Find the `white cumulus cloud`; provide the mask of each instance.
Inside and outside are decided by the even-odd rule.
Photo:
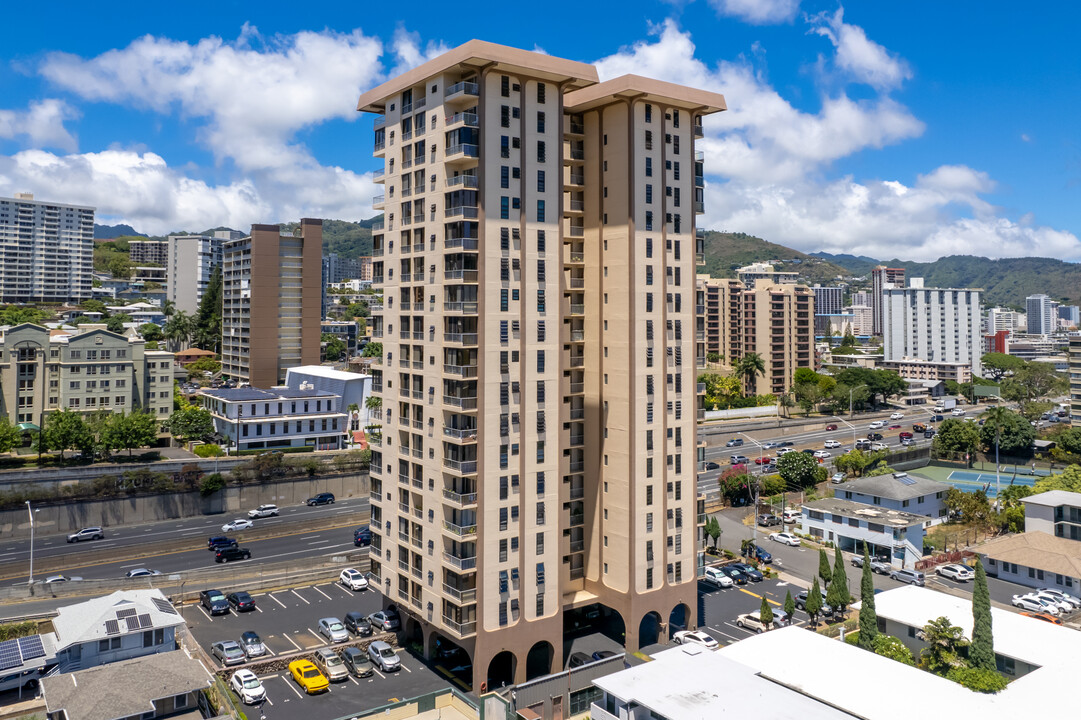
[[[889,89],[897,87],[911,77],[911,71],[907,63],[867,37],[866,32],[860,27],[844,23],[842,7],[832,14],[822,13],[811,18],[812,28],[811,32],[828,38],[836,49],[835,65],[856,80],[879,89]]]
[[[10,110],[0,109],[0,139],[19,140],[30,146],[37,147],[52,147],[71,152],[77,148],[77,141],[64,125],[65,121],[73,119],[79,114],[63,100],[49,98],[39,101],[30,103],[26,110]]]
[[[799,0],[709,0],[711,4],[719,14],[739,19],[752,24],[767,24],[787,22],[794,18],[799,8]]]

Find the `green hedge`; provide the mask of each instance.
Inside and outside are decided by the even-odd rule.
[[[30,636],[38,633],[38,623],[35,621],[25,621],[27,622],[13,623],[0,625],[0,641],[5,641],[18,638]]]
[[[238,455],[243,456],[260,455],[266,453],[275,453],[290,454],[314,452],[316,446],[294,446],[292,447],[253,449],[242,450],[238,452],[234,450],[230,452],[235,456]]]

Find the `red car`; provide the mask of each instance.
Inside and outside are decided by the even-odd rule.
[[[901,439],[911,439],[913,436],[913,432],[904,431],[898,434]]]
[[[763,456],[758,458],[756,457],[754,461],[756,465],[767,465],[773,462],[772,458],[768,456]]]
[[[900,429],[902,426],[898,424],[894,424],[889,426],[889,429]]]
[[[833,431],[837,430],[838,426],[835,424],[830,424],[825,427],[826,432],[827,431]]]

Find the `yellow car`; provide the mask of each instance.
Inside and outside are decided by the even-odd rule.
[[[290,672],[295,681],[310,695],[327,691],[329,687],[329,681],[311,661],[302,659],[293,661],[289,665]]]

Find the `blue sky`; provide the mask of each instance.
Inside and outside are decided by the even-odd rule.
[[[864,2],[847,5],[811,0],[698,0],[694,2],[546,2],[539,18],[532,3],[316,3],[222,2],[112,3],[104,13],[100,4],[61,2],[10,15],[0,53],[0,196],[29,189],[42,198],[96,205],[101,222],[126,222],[147,233],[294,219],[301,216],[355,219],[371,216],[371,197],[382,190],[371,182],[371,119],[353,111],[358,92],[473,37],[596,63],[603,79],[630,71],[724,92],[730,110],[707,121],[707,211],[703,227],[753,233],[793,248],[925,260],[954,253],[1081,259],[1081,148],[1077,127],[1081,57],[1073,34],[1081,22],[1081,7],[1063,2],[1022,8],[1012,3]],[[372,7],[388,7],[392,15],[372,14]]]

